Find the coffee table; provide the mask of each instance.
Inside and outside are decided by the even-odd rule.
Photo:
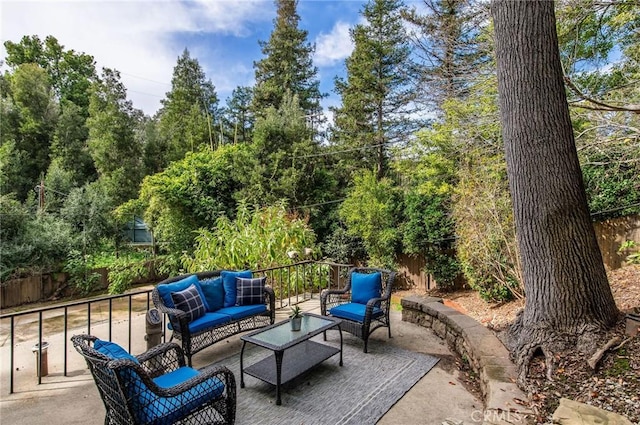
[[[276,404],[281,406],[281,386],[315,366],[336,354],[340,353],[339,365],[343,366],[342,351],[343,346],[342,333],[340,327],[341,320],[337,318],[322,316],[310,313],[305,313],[302,318],[302,323],[300,331],[291,331],[290,321],[286,320],[241,336],[243,343],[240,356],[240,387],[244,388],[244,373],[276,386]],[[273,355],[270,355],[245,369],[243,365],[243,355],[247,342],[273,351]],[[340,349],[325,344],[309,340],[314,336],[337,326],[340,334]]]

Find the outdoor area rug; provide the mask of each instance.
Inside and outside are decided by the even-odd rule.
[[[239,353],[216,364],[226,366],[235,374],[237,386],[237,402],[236,425],[259,424],[374,424],[415,384],[438,362],[438,358],[401,349],[383,341],[370,343],[368,353],[362,353],[363,342],[344,332],[343,367],[339,367],[339,353],[297,378],[281,387],[282,406],[275,403],[275,387],[246,374],[244,376],[245,388],[240,388]],[[273,354],[267,350],[247,343],[244,358],[245,367]],[[326,343],[337,346],[339,339],[336,332],[328,332]],[[312,338],[318,342],[322,341],[322,335]]]

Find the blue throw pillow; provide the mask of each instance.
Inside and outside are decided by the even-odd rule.
[[[118,359],[128,359],[138,363],[137,359],[123,348],[117,344],[112,342],[98,339],[94,343],[94,347],[97,351],[113,360]]]
[[[351,274],[351,284],[352,302],[356,303],[365,304],[371,299],[380,297],[382,288],[381,274],[380,272],[370,273],[357,273],[355,272]]]
[[[224,294],[224,307],[230,307],[236,305],[236,299],[237,289],[236,278],[252,278],[252,273],[250,270],[240,271],[228,271],[224,270],[220,272],[223,280]]]
[[[173,302],[176,308],[183,311],[187,314],[189,323],[205,315],[206,311],[203,301],[195,285],[191,285],[185,290],[177,292],[172,292],[171,295]]]
[[[196,275],[191,275],[183,279],[172,283],[158,285],[157,289],[163,301],[164,305],[170,308],[175,308],[171,295],[172,292],[178,292],[188,288],[191,284],[195,285],[199,293],[205,307],[208,311],[209,307],[201,288],[200,283]]]
[[[236,282],[237,286],[237,290],[236,305],[241,306],[261,304],[264,304],[264,290],[266,282],[266,275],[265,277],[255,278],[247,279],[249,278],[237,278]]]
[[[212,312],[224,307],[224,290],[222,277],[218,277],[216,278],[212,278],[204,279],[200,281],[202,291],[204,294],[205,300],[208,307],[207,311]]]

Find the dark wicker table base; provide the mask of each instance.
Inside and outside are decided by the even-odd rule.
[[[340,354],[339,366],[343,366],[342,347],[343,349],[342,333],[339,320],[332,327],[336,327],[340,333],[340,348],[339,348],[309,340],[319,332],[301,333],[300,337],[290,343],[283,346],[271,346],[251,340],[247,341],[243,338],[243,344],[240,357],[240,387],[244,389],[244,373],[276,386],[276,404],[281,406],[281,386],[302,374],[336,354]],[[243,356],[247,342],[258,345],[273,351],[273,354],[245,368],[243,366]],[[288,321],[279,324],[288,323]]]

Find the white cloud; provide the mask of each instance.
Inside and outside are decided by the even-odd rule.
[[[65,1],[42,0],[38,1],[3,1],[1,5],[1,31],[2,41],[10,40],[17,42],[25,35],[37,35],[43,40],[48,35],[53,35],[66,48],[92,55],[95,59],[98,70],[107,67],[119,70],[134,106],[151,115],[160,107],[160,101],[169,89],[172,72],[177,59],[186,45],[176,39],[187,34],[205,35],[220,34],[242,37],[249,35],[256,23],[269,21],[273,15],[273,3],[259,0],[226,1],[156,1],[140,0],[118,1],[95,1],[87,0]],[[7,56],[3,45],[0,49],[1,58]],[[200,39],[199,43],[206,43],[207,39]]]
[[[354,47],[349,34],[350,24],[338,20],[329,34],[321,33],[316,37],[315,43],[316,45],[316,50],[314,58],[314,63],[319,66],[329,66],[333,65],[337,62],[346,58],[350,55]]]

